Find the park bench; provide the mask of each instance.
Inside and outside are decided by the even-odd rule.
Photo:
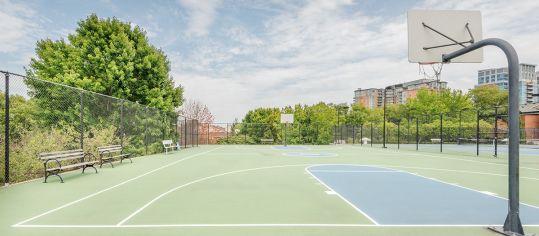
[[[431,143],[441,143],[441,139],[439,138],[431,138],[430,141],[431,139]]]
[[[120,145],[111,145],[107,146],[98,147],[97,150],[98,150],[100,167],[101,168],[103,164],[108,163],[110,163],[113,168],[114,166],[112,162],[116,159],[118,158],[120,159],[120,163],[122,163],[124,159],[129,159],[132,164],[131,155],[128,153],[123,153],[123,147]]]
[[[168,149],[171,149],[173,151],[174,149],[179,150],[178,146],[174,144],[172,140],[163,140],[162,143],[165,150],[165,154],[169,153],[168,152]]]
[[[273,144],[274,143],[274,139],[260,139],[262,145],[263,144]]]
[[[46,152],[38,154],[38,158],[43,161],[45,178],[43,183],[46,183],[49,176],[54,175],[59,177],[62,183],[64,182],[62,177],[58,174],[61,172],[67,170],[82,168],[82,173],[84,173],[85,169],[89,167],[94,168],[97,174],[97,170],[93,165],[99,163],[92,154],[85,154],[82,149],[77,149],[75,150],[62,151],[52,152]],[[93,156],[93,160],[89,159]]]

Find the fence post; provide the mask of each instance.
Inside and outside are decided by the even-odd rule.
[[[416,117],[416,151],[418,150],[419,142],[419,118]]]
[[[400,119],[397,124],[397,148],[400,149]]]
[[[373,145],[374,139],[373,138],[373,134],[374,130],[373,127],[373,123],[371,123],[371,148]]]
[[[299,138],[299,143],[303,144],[302,140],[301,127],[301,123],[298,123],[298,130],[299,136],[298,134]]]
[[[476,127],[476,155],[479,156],[479,140],[480,136],[479,135],[480,129],[479,124],[480,114],[479,110],[477,110]]]
[[[440,152],[443,152],[443,113],[440,113]]]
[[[124,133],[123,116],[123,106],[124,100],[120,99],[122,100],[118,100],[121,102],[120,109],[120,119],[119,123],[120,129],[120,143],[123,148],[124,146]]]
[[[363,124],[361,124],[360,127],[360,143],[362,147],[363,145]]]
[[[178,139],[178,116],[176,113],[174,117],[175,121],[174,126],[175,127],[174,132],[174,137],[177,144],[181,143],[180,142]]]
[[[146,118],[143,122],[144,122],[144,130],[145,128],[144,135],[144,139],[145,151],[145,155],[149,154],[148,153],[148,144],[147,146],[148,141],[147,132],[148,128],[147,123],[148,123]],[[149,109],[145,108],[146,114],[148,114],[148,110]]]
[[[356,133],[355,132],[355,125],[352,126],[352,132],[353,138],[352,142],[353,140],[352,144],[355,144]]]
[[[210,123],[207,123],[207,127],[208,125],[207,130],[207,143],[209,146],[210,142]]]
[[[10,172],[9,174],[10,167],[9,163],[10,155],[10,151],[9,147],[10,142],[9,138],[10,132],[10,126],[9,121],[10,123],[9,114],[10,116],[9,109],[10,102],[9,97],[9,73],[5,73],[5,127],[5,169],[4,184],[5,186],[9,185],[10,181]]]
[[[83,99],[84,93],[81,89],[80,91],[80,127],[80,148],[83,149],[84,147],[83,140],[84,142],[84,124],[83,120],[84,114],[84,110]]]
[[[494,139],[494,157],[497,157],[497,153],[498,139],[498,122],[497,124],[498,116],[498,106],[496,106],[495,109],[495,116]],[[526,135],[527,131],[526,129],[524,135]]]
[[[185,116],[184,119],[183,127],[184,133],[183,138],[184,140],[185,148],[187,148],[187,119]]]

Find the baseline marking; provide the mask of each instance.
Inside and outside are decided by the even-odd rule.
[[[45,212],[36,216],[30,218],[17,223],[11,227],[16,227],[20,226],[25,223],[41,217],[57,211],[80,202],[98,195],[105,192],[126,184],[140,178],[158,171],[176,164],[193,158],[222,148],[223,147],[219,147],[213,149],[186,157],[155,169],[135,177],[124,181],[120,183],[91,194],[74,201],[68,203],[61,206]]]
[[[315,165],[312,165],[305,167],[305,171],[309,173],[312,177],[316,179],[318,182],[319,183],[324,186],[329,190],[336,193],[334,194],[336,195],[349,205],[368,219],[376,225],[380,225],[378,222],[368,215],[363,211],[349,201],[340,194],[318,178],[318,177],[311,173],[308,169],[315,166],[321,166],[326,164],[319,164]]]
[[[297,224],[275,224],[269,223],[265,224],[260,224],[166,224],[146,225],[142,224],[128,225],[22,225],[16,226],[22,228],[185,228],[228,227],[240,228],[245,227],[247,228],[254,227],[268,228],[273,227],[311,227],[315,228],[320,227],[355,227],[378,228],[390,228],[394,227],[399,228],[435,228],[463,227],[461,228],[470,227],[478,227],[501,226],[503,225],[482,225],[472,224],[468,225],[464,224],[451,224],[445,225],[441,224],[425,225],[409,224],[411,225],[391,224],[385,225],[363,224]],[[539,227],[539,225],[522,225],[525,227]]]

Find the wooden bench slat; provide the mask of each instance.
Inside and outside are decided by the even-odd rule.
[[[105,149],[118,148],[122,148],[122,146],[120,145],[112,145],[108,146],[104,146],[98,147],[98,151],[100,149]]]
[[[78,152],[72,152],[59,154],[51,155],[39,155],[39,159],[43,160],[52,159],[56,159],[66,157],[75,156],[79,156],[84,155],[84,152],[80,151],[76,151]]]
[[[84,158],[84,155],[82,155],[78,156],[67,157],[61,158],[57,158],[54,160],[62,161],[71,160],[80,159]]]
[[[81,149],[75,149],[73,150],[61,151],[49,152],[45,152],[38,154],[41,156],[54,155],[58,154],[62,154],[76,152],[83,152],[83,150]]]
[[[76,167],[88,165],[92,164],[96,164],[98,162],[96,161],[93,161],[89,162],[85,162],[77,163],[69,165],[58,167],[54,167],[46,170],[51,171],[60,170],[73,168]]]
[[[124,148],[119,147],[121,148],[114,148],[102,149],[98,149],[99,152],[115,151],[120,151]]]

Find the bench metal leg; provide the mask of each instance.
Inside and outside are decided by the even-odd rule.
[[[111,167],[114,168],[114,166],[112,162],[113,161],[108,161],[106,162],[101,162],[99,168],[102,168],[103,164],[110,163]]]
[[[56,173],[47,172],[50,174],[46,174],[45,177],[44,183],[47,183],[48,176],[49,177],[52,175],[54,175],[60,178],[62,184],[63,183],[64,183],[63,179],[59,174],[59,172],[54,172]]]
[[[124,159],[129,159],[131,164],[132,162],[133,164],[131,157],[129,156],[125,157],[122,157],[120,161],[121,164],[123,160]]]
[[[97,169],[92,165],[88,165],[88,166],[83,167],[82,173],[84,174],[86,168],[90,168],[88,167],[94,168],[96,175],[98,173]]]

